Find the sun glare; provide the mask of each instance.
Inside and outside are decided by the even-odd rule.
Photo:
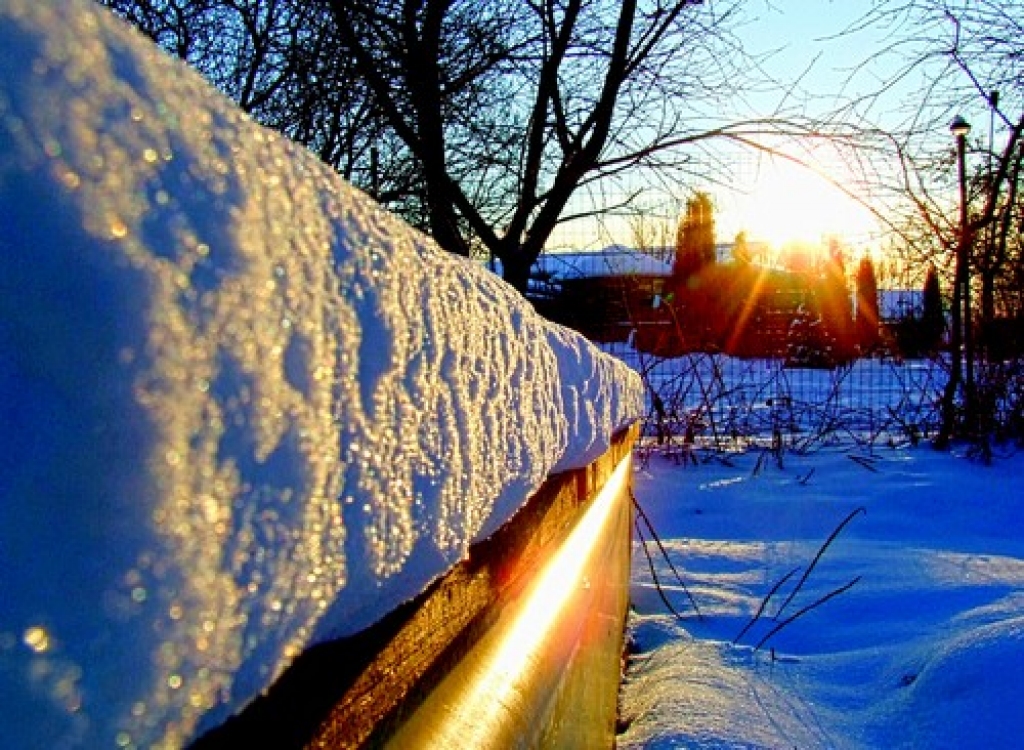
[[[852,241],[872,233],[875,223],[869,211],[823,177],[807,169],[785,162],[776,161],[763,168],[748,193],[737,198],[735,207],[728,207],[729,218],[752,239],[765,241],[778,249],[797,243],[813,246],[822,246],[826,238],[835,237],[845,241]]]
[[[715,208],[715,232],[718,243],[729,243],[742,231],[750,242],[765,243],[778,253],[799,245],[803,252],[820,252],[835,238],[845,247],[865,247],[876,243],[881,229],[872,212],[819,173],[785,159],[765,159],[752,163],[739,159],[729,188],[720,184],[700,187],[711,195]],[[578,249],[616,244],[633,247],[653,247],[674,243],[679,215],[672,209],[681,210],[680,195],[693,194],[688,187],[672,198],[655,190],[651,195],[660,195],[665,202],[650,199],[647,209],[638,203],[631,213],[610,212],[569,221],[558,226],[547,243],[549,249]],[[584,215],[593,211],[595,206],[582,196],[572,211]],[[638,236],[638,217],[646,221],[647,236]],[[841,174],[833,173],[832,180],[842,181]]]

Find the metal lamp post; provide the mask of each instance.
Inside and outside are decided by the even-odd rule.
[[[969,430],[974,429],[974,359],[973,330],[971,310],[970,253],[971,240],[968,213],[966,166],[966,139],[972,127],[962,116],[956,116],[950,124],[950,130],[956,141],[960,198],[960,211],[955,273],[953,313],[953,337],[952,346],[954,351],[953,372],[955,377],[959,377],[960,371],[961,347],[966,368],[965,377],[966,422]]]

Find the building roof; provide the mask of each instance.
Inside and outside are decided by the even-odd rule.
[[[621,276],[649,276],[668,277],[672,270],[671,265],[642,251],[618,245],[612,245],[600,250],[588,251],[552,252],[541,254],[534,267],[534,274],[554,280],[576,278],[595,278]]]

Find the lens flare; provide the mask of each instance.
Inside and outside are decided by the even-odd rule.
[[[624,457],[558,551],[551,557],[523,597],[522,602],[513,613],[505,614],[468,657],[446,679],[437,690],[390,742],[388,747],[474,748],[498,748],[506,745],[510,715],[523,713],[525,719],[534,718],[531,709],[538,684],[558,680],[545,672],[552,667],[551,652],[570,657],[577,647],[588,647],[580,639],[582,628],[577,624],[563,624],[590,592],[589,570],[605,552],[606,537],[619,513],[630,471],[630,456]]]

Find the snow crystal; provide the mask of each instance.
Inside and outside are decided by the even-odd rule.
[[[6,742],[16,747],[177,746],[219,722],[259,693],[308,644],[360,630],[416,592],[509,517],[550,472],[585,464],[641,412],[639,379],[572,333],[544,323],[517,294],[482,268],[445,254],[334,175],[302,149],[257,126],[194,75],[90,2],[7,0],[0,7],[0,252],[0,602],[0,701]]]

